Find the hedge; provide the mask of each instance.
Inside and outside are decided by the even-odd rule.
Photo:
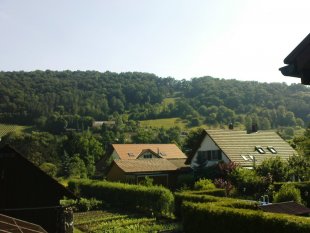
[[[134,211],[141,211],[147,213],[152,213],[156,216],[169,216],[172,214],[174,205],[174,198],[172,193],[167,189],[163,187],[157,186],[153,186],[149,187],[140,185],[135,185],[120,183],[103,181],[85,180],[72,180],[68,182],[68,188],[76,194],[82,197],[89,198],[95,198],[102,201],[106,204],[114,208],[117,208]]]
[[[256,210],[231,208],[222,206],[215,203],[202,203],[184,202],[182,206],[183,228],[184,232],[207,233],[238,233],[242,232],[261,233],[291,233],[295,232],[302,233],[310,233],[310,219],[305,217],[298,217],[289,215],[268,213]]]
[[[177,217],[181,217],[181,208],[182,204],[184,201],[188,201],[198,203],[215,203],[222,206],[227,207],[238,208],[249,209],[253,209],[251,210],[257,209],[257,202],[253,201],[244,200],[229,198],[221,197],[217,197],[209,195],[205,195],[205,191],[189,191],[185,192],[175,193],[175,216]]]
[[[306,202],[307,203],[305,203],[308,208],[310,208],[310,181],[307,181],[303,182],[278,182],[274,183],[275,190],[278,191],[281,187],[284,184],[288,183],[293,184],[296,188],[300,190],[302,199]]]

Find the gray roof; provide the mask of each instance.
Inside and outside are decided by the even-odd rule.
[[[287,160],[290,156],[297,155],[297,152],[285,141],[275,132],[271,131],[260,131],[253,133],[247,133],[246,131],[228,130],[206,130],[206,134],[210,136],[215,143],[227,156],[231,161],[238,163],[243,166],[253,166],[253,160],[250,159],[246,160],[242,157],[242,154],[246,158],[251,158],[248,156],[254,156],[257,166],[265,159],[274,157],[278,156],[283,159]],[[259,153],[256,148],[257,146],[262,148],[266,152],[263,154]],[[276,150],[276,154],[273,154],[268,148],[272,147]]]

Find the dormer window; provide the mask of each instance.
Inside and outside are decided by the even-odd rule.
[[[275,148],[271,146],[268,146],[267,149],[273,154],[277,154],[277,152]]]
[[[265,154],[266,153],[264,149],[260,146],[256,146],[255,149],[261,154]]]
[[[148,158],[146,159],[152,158],[152,154],[145,154],[144,153],[143,158]]]

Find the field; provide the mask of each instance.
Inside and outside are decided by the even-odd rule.
[[[141,126],[144,127],[156,127],[160,128],[162,127],[168,129],[166,128],[170,128],[174,126],[178,126],[182,129],[186,129],[187,127],[187,122],[179,118],[164,118],[166,119],[162,119],[148,120],[140,121]]]
[[[90,212],[74,213],[74,219],[75,233],[86,232],[92,233],[111,232],[133,232],[137,233],[148,232],[181,232],[181,223],[175,221],[170,219],[163,219],[159,220],[153,217],[148,217],[136,214],[120,213],[116,213],[104,211],[88,211]]]
[[[26,126],[14,125],[4,124],[0,124],[0,137],[2,137],[11,132],[22,132],[30,128],[31,127]]]

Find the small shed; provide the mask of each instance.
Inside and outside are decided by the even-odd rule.
[[[310,212],[310,209],[304,206],[293,201],[288,201],[290,202],[272,203],[271,203],[264,205],[258,206],[258,208],[266,212],[279,213],[289,214],[292,215],[309,216]]]
[[[76,197],[68,190],[63,186],[8,145],[7,145],[0,149],[0,213],[34,223],[39,225],[49,232],[65,232],[66,219],[71,219],[70,215],[70,211],[66,211],[63,207],[60,206],[60,200],[65,197],[75,199]]]

